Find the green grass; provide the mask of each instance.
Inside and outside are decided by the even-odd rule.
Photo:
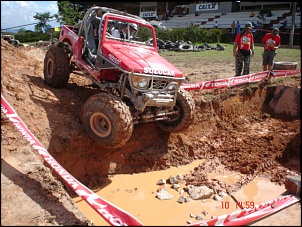
[[[35,42],[25,42],[22,44],[34,45],[37,43]]]
[[[219,60],[219,62],[225,62],[225,64],[234,64],[233,49],[233,44],[227,43],[219,43],[226,48],[224,51],[211,50],[207,50],[198,52],[189,52],[167,51],[161,52],[160,55],[166,58],[166,57],[175,55],[178,56],[178,60],[184,59],[188,59],[188,58],[192,61],[198,62],[198,59],[202,58],[204,60],[215,63],[216,60]],[[281,47],[276,51],[277,53],[275,61],[297,62],[297,68],[301,70],[301,50],[296,48]],[[263,71],[262,61],[262,57],[263,47],[257,44],[254,49],[255,49],[255,53],[254,58],[253,56],[251,60],[250,71],[253,72],[258,72]],[[217,43],[212,44],[215,48]],[[197,44],[198,47],[201,44]]]

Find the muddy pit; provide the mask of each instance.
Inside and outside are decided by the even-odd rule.
[[[263,176],[278,184],[283,184],[285,177],[290,171],[298,173],[300,169],[299,154],[300,141],[299,96],[300,89],[284,86],[265,86],[259,83],[259,86],[215,91],[204,96],[196,92],[192,92],[197,108],[195,124],[185,132],[174,134],[163,133],[153,122],[145,125],[136,125],[132,136],[127,144],[114,150],[106,150],[99,148],[86,135],[71,134],[69,141],[60,144],[64,145],[50,150],[59,162],[78,179],[91,188],[98,187],[102,184],[102,179],[106,179],[108,175],[139,173],[167,169],[173,166],[178,166],[188,164],[195,160],[206,159],[211,161],[195,169],[193,173],[185,176],[187,183],[195,185],[205,184],[215,186],[206,175],[221,165],[231,171],[236,171],[246,176],[234,185],[224,185],[225,189],[232,192],[237,190],[257,176]],[[54,138],[62,138],[62,132],[58,134]]]
[[[226,191],[230,193],[235,192],[253,180],[257,176],[263,177],[276,184],[280,185],[284,184],[285,176],[300,173],[300,76],[290,78],[290,84],[278,80],[271,84],[264,82],[230,88],[202,92],[190,91],[195,101],[196,107],[195,123],[187,131],[180,133],[164,133],[153,123],[135,126],[133,134],[127,144],[114,150],[105,150],[92,141],[85,131],[79,117],[80,108],[90,96],[97,93],[97,89],[87,80],[71,75],[68,86],[63,89],[56,89],[48,87],[43,81],[43,62],[45,51],[38,49],[20,50],[1,41],[1,93],[15,110],[31,131],[58,162],[70,173],[82,183],[92,189],[104,188],[111,182],[110,176],[121,174],[145,173],[188,164],[194,161],[203,159],[208,160],[184,176],[187,184],[198,185],[207,185],[212,188]],[[27,207],[28,211],[14,209],[13,212],[5,212],[14,208],[8,205],[14,197],[5,197],[6,193],[19,193],[19,189],[14,189],[8,184],[16,184],[12,175],[6,174],[10,181],[3,184],[1,179],[2,197],[1,202],[2,206],[1,215],[4,225],[17,224],[14,220],[19,214],[29,212],[19,223],[41,224],[46,222],[48,225],[67,224],[60,219],[53,219],[57,211],[42,206],[43,211],[50,212],[52,217],[33,218],[34,212],[39,213],[38,209],[32,210]],[[1,112],[1,153],[2,161],[13,166],[12,158],[18,158],[18,151],[31,148]],[[54,193],[58,190],[62,190],[60,181],[57,187],[49,187],[50,182],[43,182],[45,176],[44,171],[36,171],[37,165],[41,159],[28,158],[25,165],[19,164],[18,171],[32,174],[42,182],[41,186],[49,193]],[[221,166],[228,171],[235,171],[243,176],[233,184],[227,184],[210,178],[209,174]],[[69,223],[78,223],[80,218],[83,225],[89,223],[85,218],[77,216],[69,219]],[[43,196],[39,199],[35,197],[34,202],[44,204],[45,200]],[[70,197],[76,196],[68,187],[64,186]],[[74,213],[77,208],[69,209]],[[17,199],[22,200],[22,195]]]

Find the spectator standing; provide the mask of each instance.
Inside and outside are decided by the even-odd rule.
[[[184,16],[184,7],[182,5],[178,16],[180,17]]]
[[[281,38],[279,35],[279,29],[277,28],[273,28],[271,32],[264,35],[263,39],[262,37],[262,42],[264,49],[264,51],[262,55],[263,63],[263,71],[267,71],[268,70],[271,72],[269,77],[269,81],[272,74],[274,77],[274,71],[273,73],[272,67],[274,63],[274,59],[277,53],[276,54],[276,49],[278,49],[280,47],[281,43]]]
[[[241,29],[241,25],[239,21],[238,20],[236,25],[237,33],[237,34],[240,33]]]
[[[169,20],[170,18],[170,13],[168,9],[167,9],[165,13],[165,20]]]
[[[253,20],[252,22],[252,26],[255,28],[259,27],[258,26]]]
[[[258,27],[258,28],[262,29],[263,27],[263,25],[261,21],[257,21]]]
[[[288,22],[286,17],[283,21],[282,26],[280,28],[281,31],[285,31],[286,29],[287,24]]]
[[[214,28],[218,28],[219,25],[217,21],[215,21]]]
[[[254,56],[254,38],[252,32],[252,24],[248,22],[245,26],[242,32],[237,34],[233,45],[233,55],[235,58],[235,71],[236,75],[234,76],[241,76],[242,71],[243,68],[243,73],[242,75],[246,75],[249,74],[251,56]]]
[[[235,34],[235,30],[236,26],[234,20],[232,24],[231,23],[232,35]]]

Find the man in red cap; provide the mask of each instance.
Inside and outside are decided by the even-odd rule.
[[[245,75],[249,74],[251,56],[254,56],[254,38],[252,32],[253,25],[252,27],[252,25],[249,21],[245,26],[242,32],[238,33],[236,36],[233,46],[233,55],[235,58],[235,71],[236,75],[234,76],[241,76],[242,70],[243,68],[243,75]]]
[[[264,51],[262,55],[263,61],[263,71],[265,71],[270,70],[272,75],[274,76],[274,74],[272,70],[273,62],[274,64],[274,59],[277,53],[276,54],[276,49],[280,47],[281,43],[281,39],[279,35],[279,29],[277,28],[273,28],[271,32],[264,35],[262,42],[264,49]]]

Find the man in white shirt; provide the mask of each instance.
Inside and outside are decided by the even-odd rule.
[[[117,38],[126,39],[128,38],[128,28],[126,24],[121,27],[123,28],[116,28],[116,29],[112,31],[112,35]],[[130,29],[130,35],[135,31],[137,31],[137,26],[138,25],[130,23],[132,24],[129,25]]]

